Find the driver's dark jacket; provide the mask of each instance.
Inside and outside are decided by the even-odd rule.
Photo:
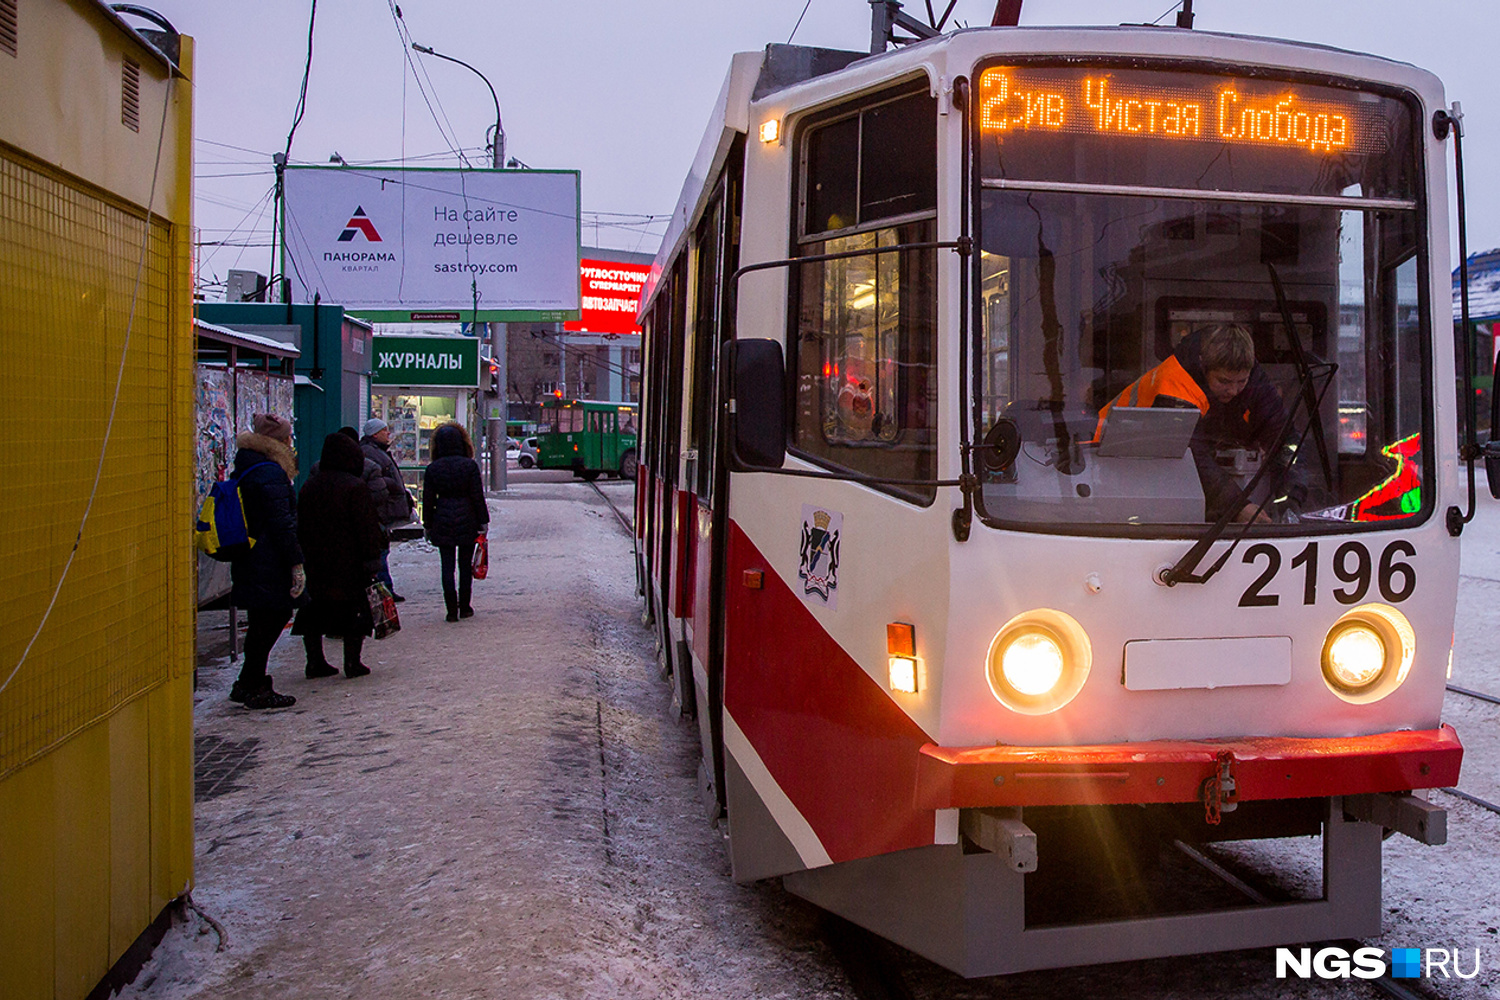
[[[1190,445],[1205,497],[1205,517],[1214,522],[1240,491],[1239,485],[1216,461],[1215,452],[1228,448],[1258,449],[1264,457],[1282,460],[1277,445],[1287,414],[1278,391],[1259,363],[1253,367],[1246,387],[1228,403],[1215,402],[1206,390],[1207,378],[1201,360],[1201,334],[1185,336],[1171,356],[1136,380],[1100,411],[1100,429],[1112,406],[1173,406],[1197,408],[1201,414]]]

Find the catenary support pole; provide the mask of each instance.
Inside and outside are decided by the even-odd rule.
[[[490,474],[489,489],[503,492],[507,487],[507,469],[506,448],[508,437],[508,408],[507,323],[489,322],[489,330],[492,359],[497,366],[497,380],[498,395],[494,402],[487,425],[490,454]]]

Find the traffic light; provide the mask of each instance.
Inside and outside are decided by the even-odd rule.
[[[486,359],[489,376],[489,390],[492,395],[500,396],[499,371],[499,366],[493,359]]]

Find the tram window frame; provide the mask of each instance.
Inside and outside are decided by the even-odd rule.
[[[1250,525],[1251,534],[1300,536],[1328,532],[1407,530],[1423,525],[1435,512],[1438,456],[1433,335],[1429,305],[1441,276],[1431,273],[1429,219],[1432,192],[1428,177],[1423,106],[1419,95],[1401,86],[1282,67],[1259,67],[1167,58],[1143,60],[1104,57],[1089,60],[1090,68],[1178,71],[1320,86],[1388,98],[1404,106],[1411,129],[1403,155],[1412,194],[1410,207],[1398,210],[1407,216],[1412,238],[1400,256],[1365,264],[1363,313],[1366,325],[1359,349],[1371,353],[1382,345],[1397,348],[1405,364],[1419,367],[1418,384],[1410,388],[1422,397],[1416,409],[1421,433],[1434,443],[1421,449],[1421,508],[1408,517],[1390,520],[1303,522],[1285,525]],[[983,492],[978,498],[979,519],[991,527],[1035,532],[1121,537],[1193,537],[1202,531],[1200,526],[1176,524],[1098,524],[1079,520],[1052,522],[1008,518],[986,510]],[[976,360],[983,356],[988,302],[980,292],[967,303],[972,318],[971,349]],[[964,195],[973,204],[976,244],[983,247],[985,172],[976,170]],[[994,65],[1008,65],[1044,68],[1077,65],[1073,60],[1044,57],[989,59],[975,66],[974,78]],[[1374,406],[1366,402],[1369,425],[1393,423],[1398,394],[1390,388]],[[1392,211],[1351,196],[1346,211],[1362,215],[1368,228],[1372,219]],[[1399,301],[1398,269],[1415,268],[1415,301]],[[1377,364],[1367,380],[1371,388],[1399,377],[1398,365]],[[975,252],[971,265],[975,289],[982,288],[985,253]],[[1123,183],[1099,194],[1127,196],[1154,190]],[[1337,353],[1336,316],[1326,316],[1329,353]],[[976,404],[973,414],[974,433],[981,438],[988,425],[981,406]],[[1363,451],[1342,449],[1338,430],[1328,441],[1339,456],[1359,456]],[[982,139],[977,116],[965,122],[976,150]],[[1024,195],[1034,181],[1014,180],[1005,186]],[[1080,197],[1091,194],[1089,183],[1070,193]],[[1397,312],[1403,308],[1408,319],[1398,331]],[[1008,371],[1015,344],[1009,344],[1004,361]],[[1268,191],[1266,200],[1248,204],[1275,204],[1275,193]],[[1207,192],[1198,201],[1217,201]],[[1372,298],[1384,311],[1371,310]],[[977,393],[981,373],[974,374]]]
[[[849,259],[875,272],[868,307],[874,317],[875,350],[866,361],[875,368],[889,367],[895,376],[887,411],[876,411],[871,399],[872,435],[864,439],[828,437],[827,374],[816,376],[822,360],[809,358],[802,344],[821,340],[830,321],[840,342],[869,336],[839,326],[839,317],[827,314],[828,305],[841,301],[844,315],[858,298],[849,284],[841,296],[826,282],[829,266],[841,273],[848,261],[794,264],[788,283],[788,449],[794,455],[830,469],[894,479],[936,479],[938,456],[938,396],[942,379],[938,364],[937,253],[931,249],[888,253],[878,248],[936,240],[937,226],[938,113],[928,78],[920,76],[846,102],[802,120],[795,132],[796,167],[790,239],[798,256],[817,256],[829,245],[865,237],[876,242],[870,253]],[[819,227],[811,219],[827,205],[818,199],[818,140],[825,130],[846,129],[852,121],[857,142],[853,163],[835,163],[834,172],[854,177],[853,218],[848,223],[836,212]],[[866,149],[866,135],[879,134],[869,123],[904,101],[930,115],[929,149],[923,151],[924,139],[907,134],[903,145]],[[904,207],[917,206],[914,211],[888,212],[865,199],[863,189],[870,171],[882,165],[926,187],[912,191]],[[893,350],[885,357],[886,334],[879,310],[890,305],[872,296],[884,274],[895,276]],[[935,502],[937,487],[872,484],[875,488],[923,507]],[[882,414],[897,421],[893,432],[874,432],[875,417]],[[810,409],[803,397],[809,390],[818,393],[818,403]],[[815,327],[803,320],[811,311],[818,314]],[[868,386],[862,379],[853,404]],[[887,204],[901,197],[885,191]],[[838,413],[842,391],[832,404]]]
[[[702,214],[693,238],[693,373],[691,381],[692,404],[690,408],[689,447],[698,455],[691,487],[700,499],[708,500],[713,468],[714,399],[717,394],[720,317],[721,312],[724,202],[721,185]]]

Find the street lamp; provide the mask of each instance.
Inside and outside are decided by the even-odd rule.
[[[506,443],[508,428],[507,332],[505,323],[489,322],[489,331],[492,357],[497,369],[499,419],[490,417],[487,421],[490,462],[489,488],[502,492],[507,488]],[[492,165],[495,170],[504,169],[504,136],[499,103],[494,88],[484,74],[467,63],[413,42],[412,49],[423,54],[431,55],[463,66],[480,77],[490,91],[496,112],[495,136],[492,146]]]
[[[432,48],[412,42],[413,51],[429,55],[455,63],[468,69],[478,75],[490,91],[496,112],[495,140],[492,146],[492,168],[502,170],[504,162],[504,136],[499,105],[495,90],[486,76],[473,66],[459,59],[437,52]]]

